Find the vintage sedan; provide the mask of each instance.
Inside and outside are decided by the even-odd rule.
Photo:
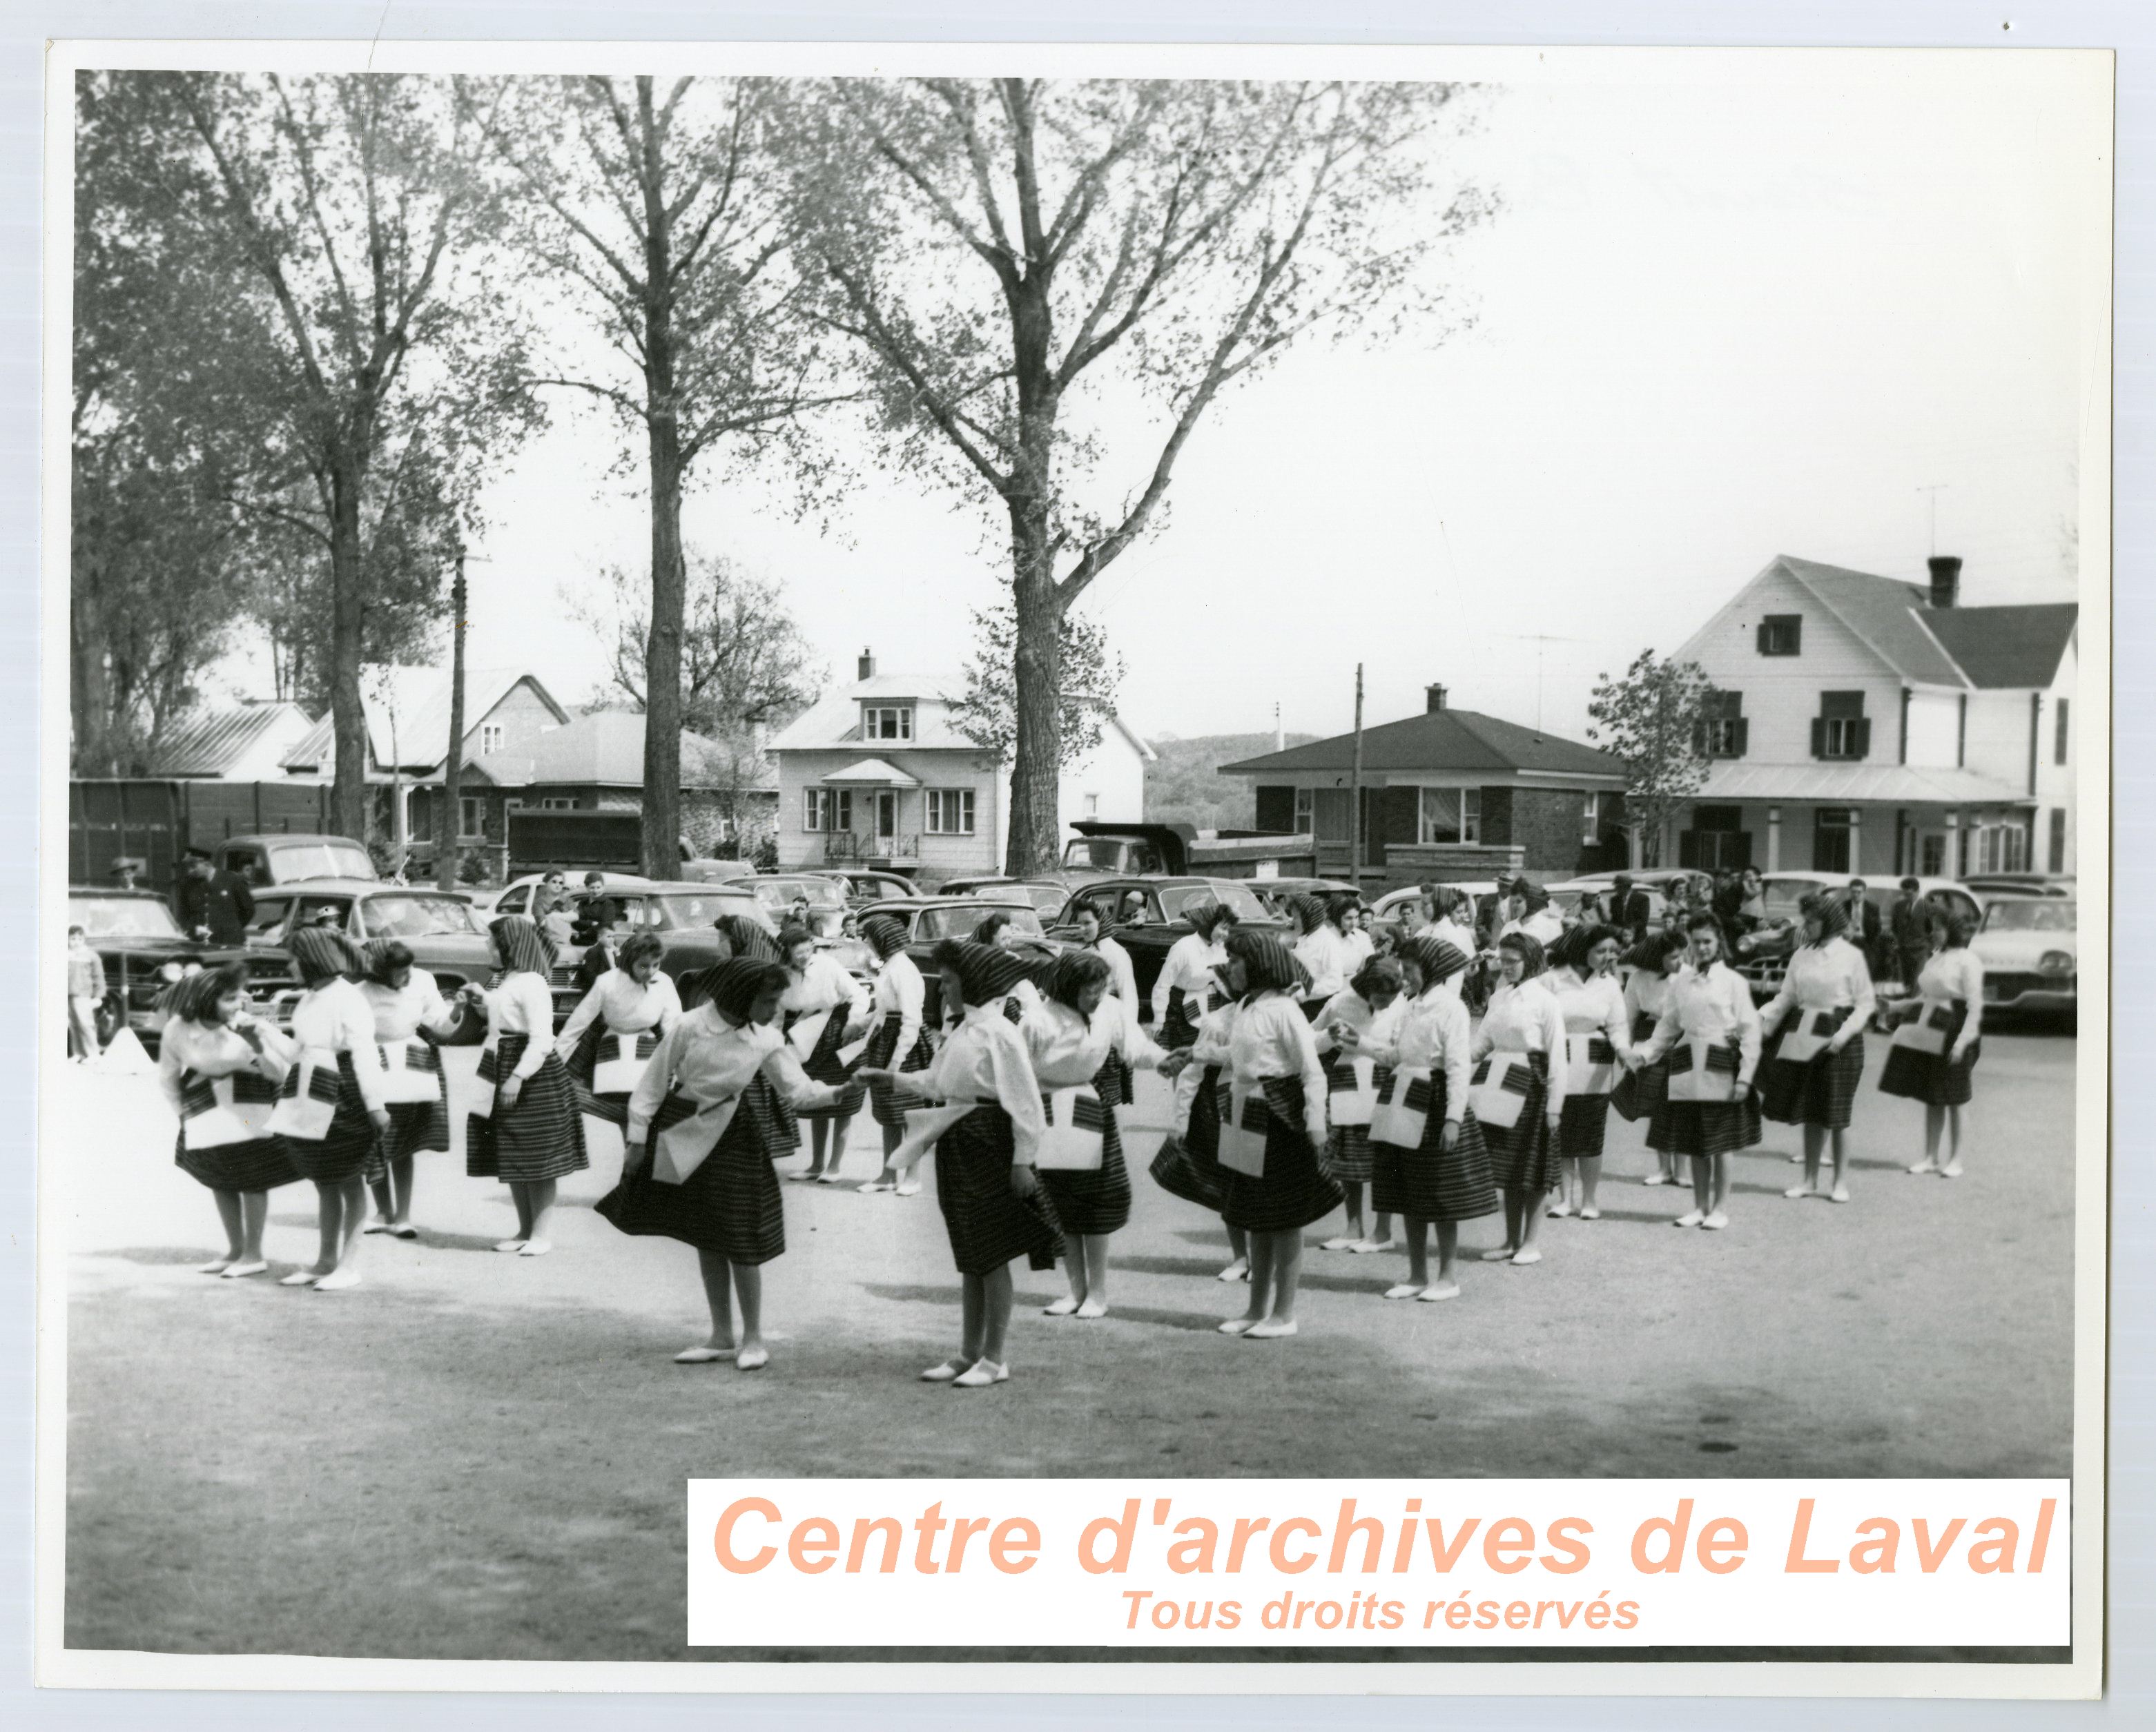
[[[1851,875],[1807,871],[1772,873],[1763,876],[1762,889],[1763,925],[1736,965],[1751,983],[1754,998],[1763,1003],[1779,991],[1800,929],[1802,900],[1810,894],[1845,892],[1851,880]],[[1919,878],[1919,894],[1927,903],[1974,923],[1982,918],[1983,903],[1958,881],[1932,878]],[[1879,910],[1882,930],[1891,930],[1891,905],[1899,893],[1899,877],[1885,875],[1866,879],[1866,899]]]
[[[332,879],[259,891],[248,940],[252,948],[276,950],[303,927],[326,925],[360,945],[376,939],[399,939],[412,950],[417,966],[433,974],[444,995],[450,996],[469,981],[484,984],[495,971],[494,954],[482,916],[464,894],[367,881]]]
[[[947,896],[966,896],[993,902],[1027,900],[1045,920],[1059,914],[1070,897],[1072,887],[1060,878],[1015,879],[999,875],[951,879],[940,887],[937,894]]]
[[[69,923],[81,927],[104,965],[106,993],[97,1011],[98,1038],[107,1043],[124,1027],[131,1027],[151,1052],[157,1048],[155,1005],[159,996],[192,965],[213,967],[234,960],[246,963],[252,992],[267,1001],[295,982],[289,957],[280,952],[206,946],[185,935],[164,899],[151,891],[75,888],[69,892]]]
[[[940,983],[932,956],[937,944],[947,938],[970,939],[982,922],[998,912],[1009,916],[1005,941],[1029,961],[1050,961],[1065,947],[1046,935],[1040,916],[1031,903],[1019,899],[995,902],[981,896],[933,896],[875,904],[860,911],[861,920],[880,915],[896,920],[906,933],[906,952],[923,973],[927,992],[927,1022],[932,1029],[942,1025]]]
[[[2075,1013],[2077,1002],[2077,900],[2045,895],[2004,895],[1989,901],[1971,947],[1984,966],[1984,1009]]]
[[[1312,894],[1323,900],[1335,894],[1360,895],[1353,886],[1343,881],[1308,877],[1281,878],[1248,880],[1250,890],[1270,914],[1284,917],[1287,899],[1298,894]]]
[[[544,882],[546,874],[528,874],[512,880],[498,892],[474,894],[475,904],[489,915],[516,915],[531,918],[535,894]],[[646,887],[658,881],[637,874],[608,872],[603,874],[608,889]],[[565,888],[582,889],[582,874],[567,879]]]
[[[844,884],[850,904],[858,910],[883,900],[912,899],[926,894],[910,879],[901,874],[862,869],[832,869],[827,875]]]
[[[569,901],[577,933],[595,935],[602,920],[609,932],[624,936],[640,930],[654,932],[662,942],[661,969],[677,981],[721,960],[722,943],[715,922],[724,915],[742,915],[774,934],[778,926],[755,896],[737,885],[649,881],[636,885],[613,886],[588,896],[572,891]],[[550,977],[558,1023],[572,1011],[586,990],[578,981],[578,968],[592,938],[561,947]]]
[[[1172,945],[1193,930],[1188,911],[1198,904],[1217,903],[1233,910],[1242,924],[1285,935],[1286,922],[1269,911],[1254,892],[1259,887],[1254,881],[1192,877],[1145,878],[1107,880],[1083,889],[1072,896],[1050,930],[1050,936],[1070,939],[1081,910],[1090,910],[1116,927],[1114,936],[1129,955],[1141,1002],[1138,1010],[1141,1021],[1151,1020],[1150,995]]]
[[[844,884],[829,877],[810,874],[740,874],[712,887],[735,889],[755,898],[767,922],[775,929],[793,916],[798,904],[804,900],[808,904],[808,925],[820,945],[827,948],[838,940],[850,901]]]

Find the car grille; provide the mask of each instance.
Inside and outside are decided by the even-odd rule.
[[[2072,974],[2047,975],[2035,972],[2010,973],[1987,973],[1984,979],[1984,996],[1988,1002],[2010,1001],[2028,993],[2047,993],[2073,992],[2077,976]]]
[[[268,956],[255,956],[247,959],[248,975],[251,983],[280,985],[296,981],[296,976],[290,965],[281,959]]]

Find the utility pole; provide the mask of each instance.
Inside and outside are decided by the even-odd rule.
[[[467,600],[466,554],[460,535],[457,542],[452,594],[453,633],[452,679],[448,751],[444,764],[443,808],[437,819],[437,885],[444,891],[455,889],[460,857],[458,843],[461,823],[460,795],[462,745],[465,731],[465,645]]]
[[[1358,663],[1356,672],[1353,746],[1351,771],[1349,830],[1349,882],[1359,894],[1362,857],[1363,735],[1363,664]]]

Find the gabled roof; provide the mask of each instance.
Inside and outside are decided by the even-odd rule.
[[[1961,670],[1927,628],[1938,615],[1929,607],[1927,587],[1784,555],[1774,563],[1810,592],[1833,615],[1901,676],[1914,683],[1961,688],[1967,684]]]
[[[632,712],[603,711],[582,716],[540,736],[522,751],[473,757],[470,766],[496,787],[523,788],[548,786],[643,787],[645,716]],[[685,730],[681,746],[681,785],[685,788],[731,788],[736,779],[735,759],[720,742]],[[761,753],[752,769],[748,787],[775,788],[776,781]]]
[[[772,751],[841,749],[860,744],[860,709],[864,701],[911,699],[915,707],[914,739],[886,743],[892,749],[905,751],[979,749],[950,725],[949,715],[959,689],[957,682],[935,676],[883,674],[826,694],[778,734],[769,743]]]
[[[376,665],[362,670],[362,695],[372,761],[383,767],[400,760],[407,771],[427,771],[439,766],[445,757],[451,701],[451,674],[437,668]],[[466,670],[465,722],[468,735],[521,683],[526,682],[562,724],[569,722],[571,715],[526,668],[509,667]],[[282,761],[286,768],[314,769],[333,740],[333,719],[326,714]]]
[[[305,710],[292,702],[275,701],[245,704],[231,710],[197,712],[163,734],[147,774],[162,777],[218,776],[273,735],[305,735],[312,725]]]
[[[1366,729],[1363,734],[1363,767],[1372,772],[1524,771],[1623,779],[1623,761],[1590,747],[1478,713],[1449,708]],[[1352,769],[1354,735],[1346,733],[1220,767],[1220,773],[1235,775],[1308,771],[1345,771]]]
[[[2053,603],[1925,611],[1924,623],[1974,685],[1980,689],[2046,689],[2052,684],[2077,626],[2077,603]]]

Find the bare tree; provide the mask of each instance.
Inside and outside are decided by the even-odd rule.
[[[1090,584],[1158,520],[1179,453],[1215,397],[1307,332],[1392,324],[1437,300],[1419,267],[1427,254],[1489,208],[1471,187],[1443,189],[1442,133],[1466,110],[1457,85],[998,79],[832,80],[810,89],[797,118],[798,195],[820,320],[851,341],[898,464],[989,503],[1005,521],[1015,615],[1015,731],[1007,871],[1045,869],[1055,857],[1063,617]],[[1093,485],[1125,447],[1071,414],[1082,386],[1147,399],[1156,423],[1122,482]]]
[[[753,80],[678,79],[665,85],[649,77],[519,80],[488,121],[489,137],[530,202],[525,242],[547,268],[582,290],[629,381],[563,376],[542,382],[583,392],[609,407],[641,442],[650,505],[649,603],[640,677],[647,713],[643,812],[644,870],[654,877],[677,877],[686,568],[680,527],[681,496],[696,465],[716,448],[742,461],[780,442],[808,461],[795,436],[803,414],[827,399],[814,384],[814,349],[786,256],[791,233],[772,157],[771,88]]]

